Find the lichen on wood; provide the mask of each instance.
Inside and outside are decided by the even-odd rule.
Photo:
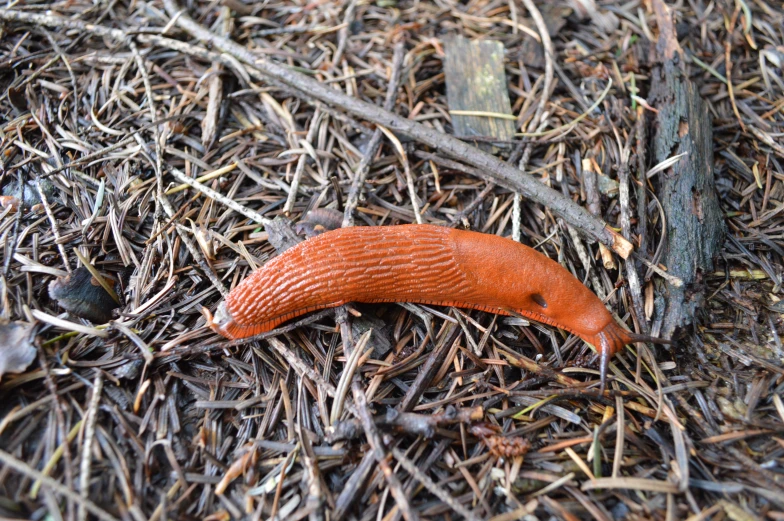
[[[511,106],[504,67],[504,48],[502,42],[489,40],[471,41],[461,36],[453,36],[445,41],[446,52],[445,71],[449,111],[471,111],[512,115]],[[498,138],[500,142],[514,139],[515,126],[513,120],[483,115],[464,115],[452,114],[452,123],[455,135],[466,137],[477,136]],[[486,148],[486,144],[481,144],[481,148]]]

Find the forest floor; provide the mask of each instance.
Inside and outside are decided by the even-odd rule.
[[[784,383],[782,261],[784,248],[784,11],[780,0],[688,1],[669,6],[681,53],[680,66],[709,107],[715,184],[727,232],[720,255],[687,291],[703,298],[692,324],[680,328],[671,346],[632,345],[612,361],[607,389],[600,393],[596,355],[583,341],[559,329],[477,311],[409,304],[355,305],[304,316],[299,324],[253,340],[228,342],[208,328],[206,317],[247,274],[278,254],[277,236],[318,207],[344,212],[346,224],[373,226],[422,222],[512,237],[556,260],[592,289],[632,332],[661,332],[663,289],[676,281],[662,264],[667,219],[655,195],[673,163],[654,162],[652,121],[659,109],[649,98],[660,32],[655,2],[452,0],[189,2],[171,0],[38,3],[11,1],[0,12],[0,233],[2,244],[0,351],[0,517],[32,519],[461,519],[715,519],[784,521]],[[501,42],[515,133],[512,139],[455,135],[445,86],[446,41],[452,35]],[[598,241],[622,234],[637,252],[626,259]],[[576,204],[596,215],[583,223],[556,209]],[[529,196],[530,179],[554,189],[550,201]],[[482,168],[479,146],[509,164]],[[382,107],[417,126],[392,118]]]

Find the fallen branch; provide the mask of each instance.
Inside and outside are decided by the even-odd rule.
[[[497,181],[499,185],[520,193],[532,201],[547,207],[585,235],[609,247],[626,260],[634,248],[631,243],[571,200],[491,155],[448,135],[396,115],[379,107],[343,94],[297,72],[257,57],[237,43],[213,34],[181,12],[173,1],[166,0],[165,4],[178,25],[199,39],[225,51],[220,53],[156,35],[133,35],[140,41],[161,46],[211,61],[218,61],[240,73],[290,88],[295,95],[311,102],[318,101],[358,116],[431,147],[481,170]],[[121,30],[108,28],[55,16],[5,10],[0,12],[0,20],[24,22],[61,29],[74,29],[126,42],[132,36]],[[238,70],[238,60],[247,63],[253,70]]]
[[[256,56],[244,47],[226,38],[215,35],[183,13],[173,0],[164,0],[164,4],[170,16],[177,17],[177,25],[202,41],[222,50],[267,76],[294,88],[319,101],[339,108],[416,140],[486,172],[503,186],[519,192],[533,201],[544,205],[560,216],[569,224],[590,237],[611,248],[625,259],[633,249],[631,243],[592,216],[583,208],[532,177],[525,175],[491,155],[450,136],[426,127],[371,104],[341,93],[299,73]]]

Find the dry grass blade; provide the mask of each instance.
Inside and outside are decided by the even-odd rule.
[[[362,360],[366,360],[371,351],[365,349],[373,331],[372,329],[366,332],[359,340],[352,350],[335,392],[335,400],[330,415],[330,424],[335,424],[339,419],[342,413],[348,391],[357,369],[362,364]]]
[[[607,489],[629,489],[652,492],[665,493],[677,493],[678,489],[674,484],[666,482],[654,480],[637,478],[600,478],[585,482],[582,486],[582,490],[589,490],[602,488]]]
[[[213,190],[197,181],[186,176],[181,172],[171,167],[170,171],[175,178],[187,185],[201,192],[206,196],[219,202],[257,223],[264,225],[268,224],[270,220],[262,216],[258,213],[243,206]]]
[[[104,338],[108,336],[108,333],[102,329],[90,327],[53,316],[38,310],[32,310],[31,313],[34,318],[40,321],[65,330],[92,336],[100,337]]]
[[[195,183],[203,183],[206,181],[217,178],[223,175],[231,172],[237,167],[237,163],[233,163],[204,174],[195,179]],[[166,190],[165,195],[171,195],[180,191],[184,190],[193,185],[186,183],[184,183],[176,187]]]
[[[407,187],[408,187],[409,197],[417,224],[422,224],[423,221],[419,204],[414,186],[414,182],[407,155],[399,140],[394,134],[384,127],[380,125],[378,127],[393,144],[396,151],[400,159],[403,164]]]

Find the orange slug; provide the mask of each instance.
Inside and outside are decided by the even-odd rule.
[[[628,332],[616,322],[598,297],[559,264],[527,246],[498,236],[437,226],[411,225],[341,228],[315,236],[289,249],[254,272],[233,289],[208,320],[209,326],[218,333],[230,339],[244,338],[266,332],[293,318],[315,310],[339,306],[351,302],[408,302],[476,309],[504,315],[518,315],[574,333],[593,346],[601,356],[602,385],[605,380],[609,358],[629,343],[640,341],[667,342]]]

